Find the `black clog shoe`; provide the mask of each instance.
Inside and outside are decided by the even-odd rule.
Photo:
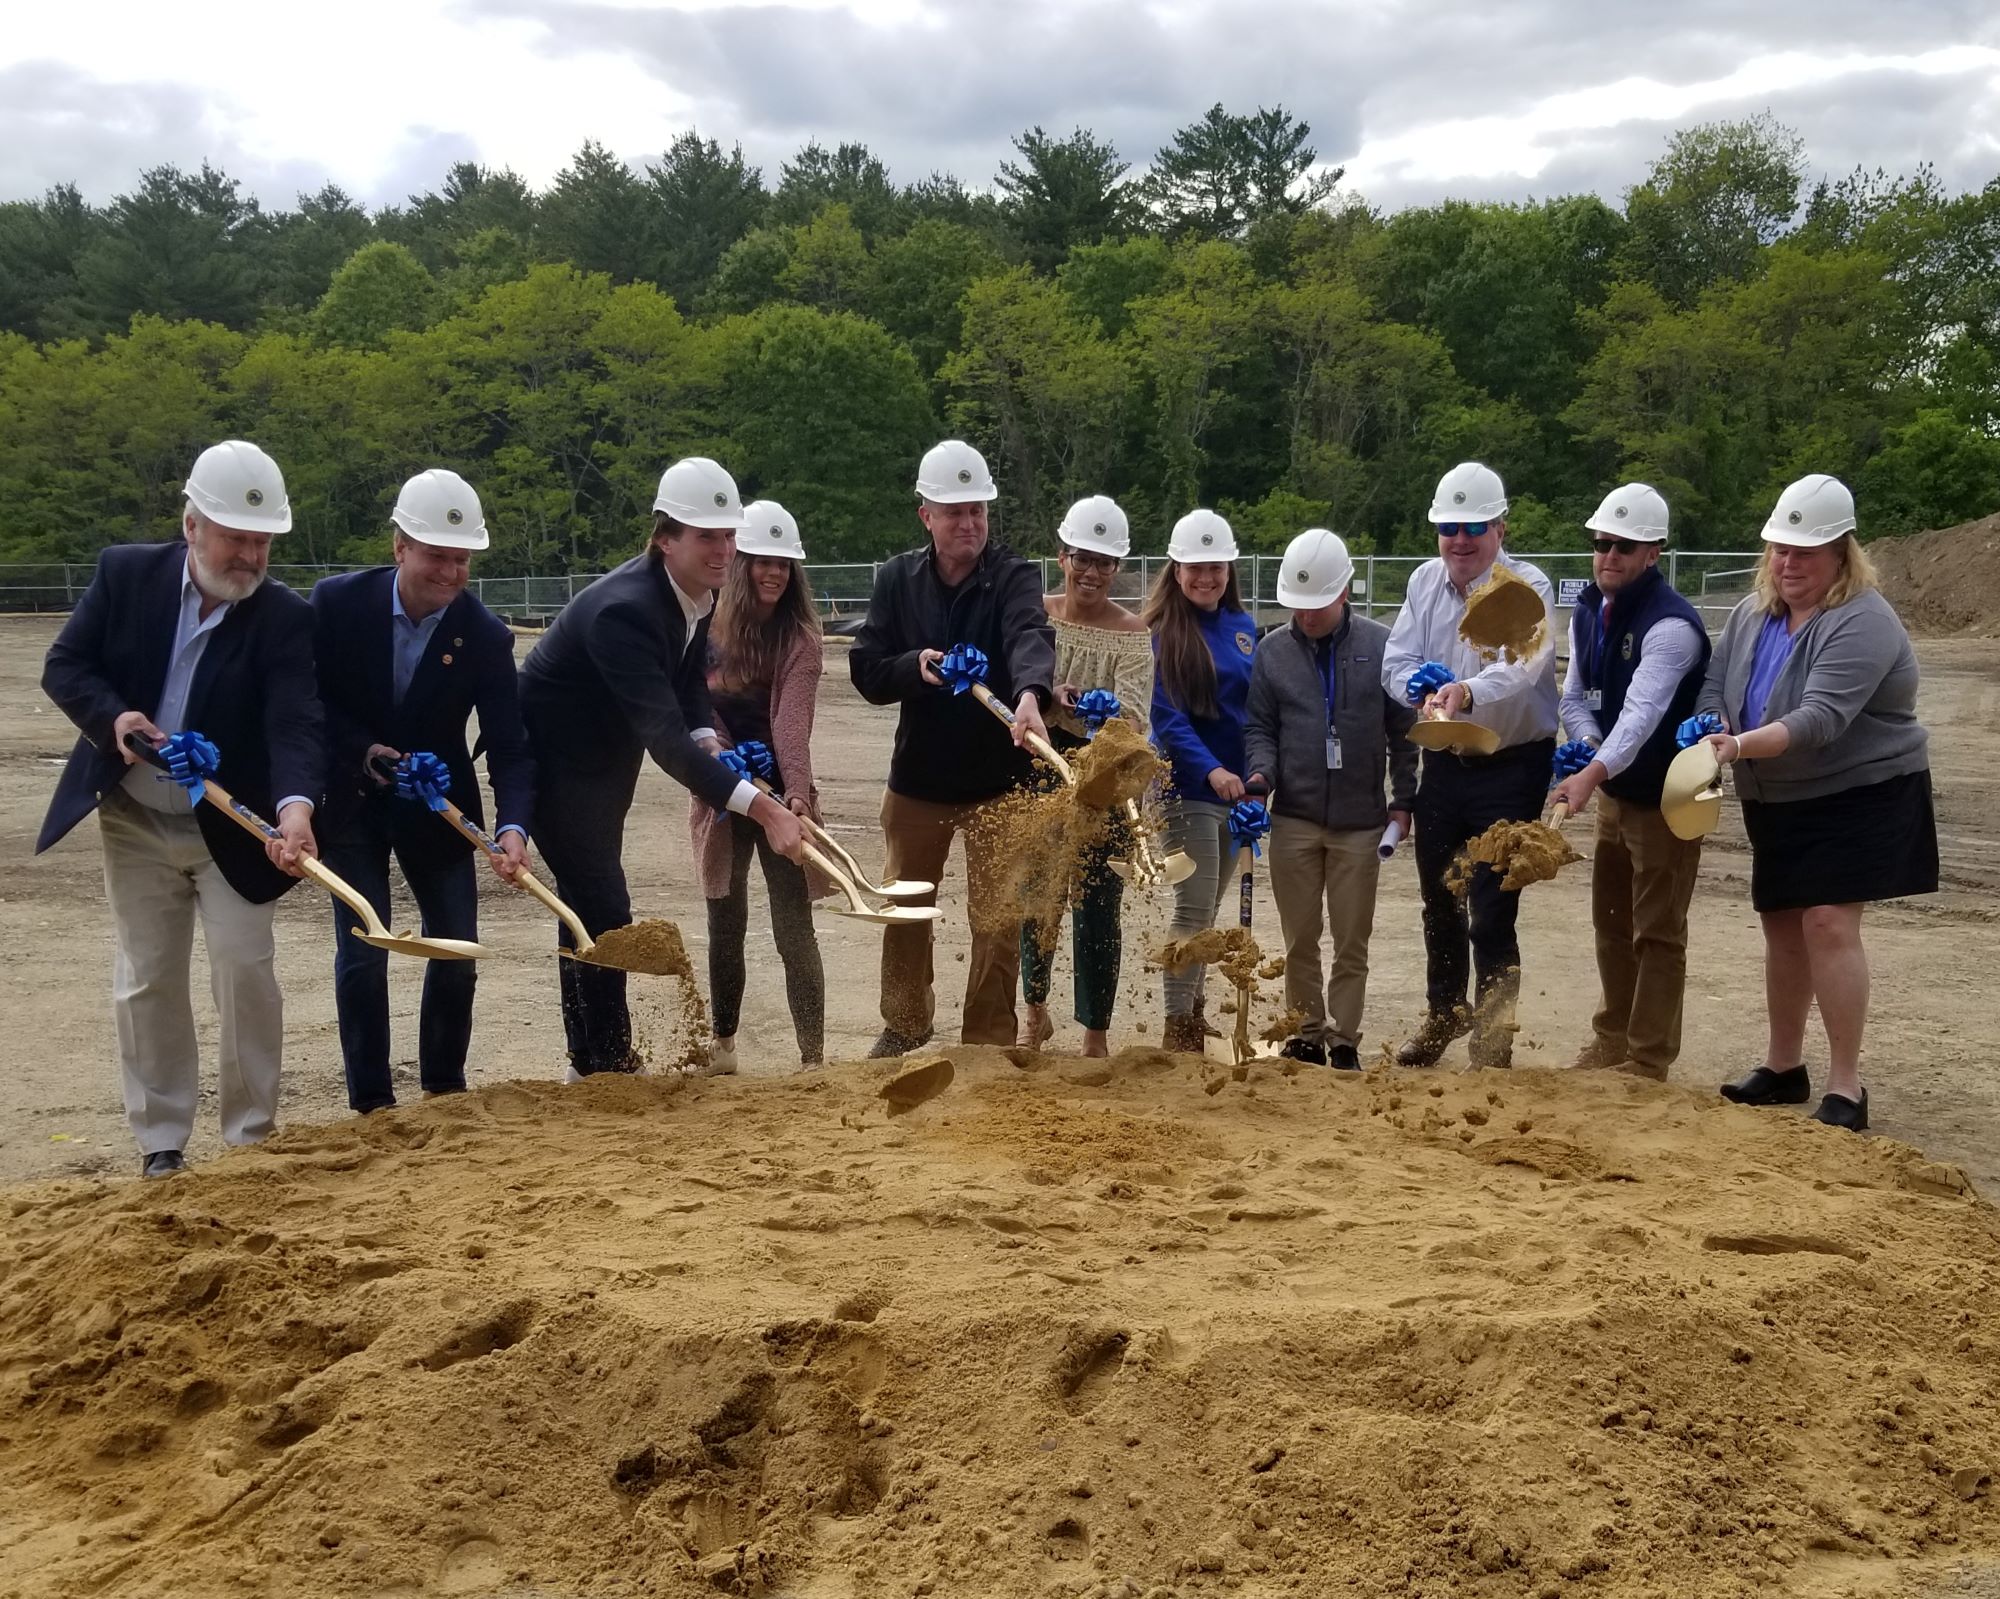
[[[1802,1065],[1781,1072],[1760,1065],[1740,1077],[1721,1086],[1720,1091],[1723,1097],[1735,1103],[1752,1106],[1805,1104],[1812,1096],[1808,1069]]]
[[[1864,1131],[1868,1128],[1867,1093],[1864,1087],[1858,1101],[1830,1092],[1823,1095],[1819,1105],[1809,1118],[1819,1123],[1856,1132]]]

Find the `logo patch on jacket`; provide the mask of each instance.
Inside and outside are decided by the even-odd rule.
[[[1621,659],[1628,662],[1633,658],[1634,648],[1634,634],[1629,631],[1624,635],[1621,650]]]
[[[1247,657],[1254,655],[1255,645],[1255,635],[1239,631],[1235,636],[1237,646],[1240,652]]]

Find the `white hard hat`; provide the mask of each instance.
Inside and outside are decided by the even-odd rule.
[[[459,474],[445,469],[431,469],[413,476],[403,485],[391,515],[392,522],[409,538],[431,546],[476,551],[487,549],[490,542],[477,494]]]
[[[704,457],[687,457],[672,464],[661,477],[653,508],[688,526],[700,528],[737,528],[743,525],[744,515],[736,483],[731,475],[715,461]]]
[[[1196,509],[1179,518],[1171,531],[1167,552],[1169,558],[1184,565],[1214,562],[1234,562],[1239,556],[1231,525],[1214,510]]]
[[[1128,555],[1130,548],[1129,520],[1124,512],[1110,496],[1096,495],[1078,500],[1069,508],[1057,530],[1059,541],[1072,548],[1121,559]]]
[[[1669,509],[1663,496],[1649,485],[1635,482],[1622,485],[1609,493],[1586,523],[1586,528],[1608,536],[1649,543],[1665,543],[1669,534]]]
[[[211,521],[234,530],[277,534],[291,530],[292,516],[282,474],[270,456],[253,443],[229,439],[205,449],[191,468],[184,486],[184,495],[192,506]]]
[[[978,450],[961,440],[945,440],[932,447],[923,457],[919,469],[915,492],[922,498],[936,504],[953,504],[996,499],[997,490],[985,460]]]
[[[1316,610],[1331,604],[1347,590],[1353,576],[1353,562],[1343,541],[1328,529],[1314,528],[1302,532],[1287,546],[1279,572],[1276,591],[1279,604],[1291,609]]]
[[[1813,474],[1795,481],[1783,491],[1763,529],[1762,537],[1765,542],[1800,547],[1816,547],[1829,543],[1857,528],[1853,495],[1841,481],[1827,474]]]
[[[1504,487],[1498,474],[1482,463],[1466,462],[1452,468],[1439,480],[1427,518],[1434,524],[1480,522],[1503,518],[1509,508]]]
[[[794,517],[777,501],[760,499],[745,506],[743,512],[744,522],[737,535],[736,548],[739,554],[784,559],[803,562],[806,558],[798,525]]]

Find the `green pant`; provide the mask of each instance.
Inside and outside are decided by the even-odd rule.
[[[1090,1030],[1108,1030],[1120,971],[1122,948],[1120,925],[1123,883],[1107,864],[1117,842],[1115,834],[1091,849],[1081,861],[1072,891],[1074,1017],[1078,1024]],[[1026,921],[1021,934],[1022,993],[1029,1004],[1046,1004],[1050,993],[1052,965],[1060,928]]]

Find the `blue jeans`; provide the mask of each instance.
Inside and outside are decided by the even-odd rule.
[[[385,925],[390,924],[389,868],[392,852],[420,909],[423,935],[470,940],[477,939],[477,885],[471,846],[444,855],[409,847],[413,838],[432,846],[429,831],[447,825],[416,804],[384,796],[370,801],[337,839],[324,845],[323,862],[367,898]],[[336,901],[334,976],[339,1029],[350,1108],[362,1113],[392,1106],[387,951],[359,941],[353,913]],[[420,1010],[418,1053],[421,1086],[427,1093],[464,1091],[476,978],[476,961],[427,961]]]

